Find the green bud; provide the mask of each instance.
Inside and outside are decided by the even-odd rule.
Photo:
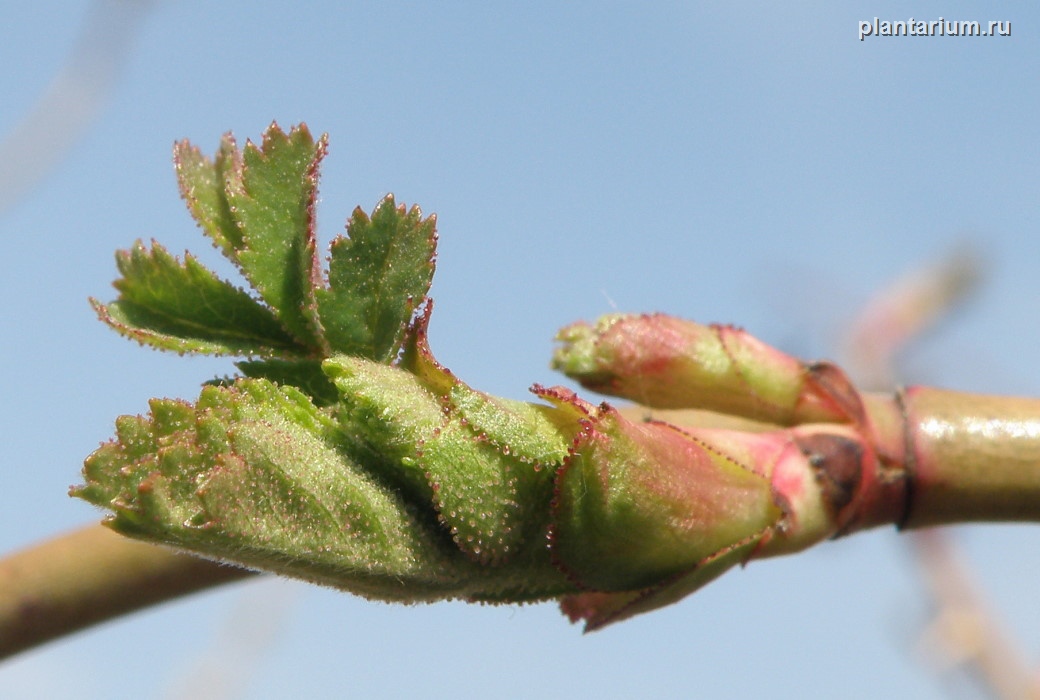
[[[578,583],[604,592],[641,589],[696,567],[701,561],[730,546],[754,536],[761,537],[780,520],[781,512],[774,502],[767,476],[666,423],[631,423],[606,404],[585,421],[570,458],[558,475],[552,534],[553,555]]]
[[[153,400],[149,418],[122,417],[117,424],[117,440],[103,445],[85,461],[85,484],[72,494],[113,511],[106,524],[123,534],[186,548],[203,555],[343,588],[366,596],[397,600],[419,600],[442,597],[452,591],[467,563],[436,529],[395,492],[372,477],[341,448],[335,424],[299,391],[260,380],[241,380],[233,387],[205,387],[195,407],[180,401]]]
[[[582,322],[565,327],[556,336],[564,344],[554,353],[553,366],[591,390],[622,397],[653,408],[701,408],[781,425],[792,425],[814,422],[844,422],[860,420],[863,411],[858,396],[840,370],[826,362],[807,365],[763,343],[736,327],[716,325],[707,326],[661,314],[641,315],[614,314],[602,317],[593,327]]]

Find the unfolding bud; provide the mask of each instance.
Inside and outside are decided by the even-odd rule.
[[[552,390],[540,393],[560,405],[567,401],[586,414],[571,453],[557,476],[551,536],[552,555],[564,571],[587,592],[565,597],[562,607],[574,619],[584,619],[589,629],[676,601],[732,567],[756,558],[800,550],[840,533],[855,522],[876,481],[879,462],[852,427],[820,425],[758,433],[711,429],[686,430],[661,422],[633,423],[607,404],[596,407]]]
[[[857,422],[863,414],[858,395],[838,368],[827,363],[806,364],[761,342],[737,327],[716,325],[707,326],[661,314],[637,315],[616,314],[602,317],[594,326],[579,322],[561,329],[556,338],[564,344],[554,352],[553,366],[591,390],[626,398],[653,408],[702,408],[782,425],[816,422]]]
[[[196,402],[153,400],[149,417],[120,417],[116,437],[88,457],[77,496],[112,512],[107,523],[122,533],[220,559],[339,587],[368,597],[409,602],[456,598],[490,603],[560,599],[565,612],[593,628],[679,600],[736,564],[798,550],[835,535],[884,522],[904,522],[907,489],[896,466],[909,446],[925,475],[925,503],[949,501],[946,472],[933,467],[930,455],[947,452],[944,439],[904,440],[903,423],[927,397],[864,408],[864,400],[838,368],[826,363],[804,364],[729,326],[705,326],[661,315],[616,315],[561,330],[554,365],[589,388],[634,400],[652,408],[698,408],[760,422],[746,432],[631,421],[607,404],[596,407],[563,388],[533,389],[548,405],[506,400],[473,389],[436,361],[426,338],[432,302],[417,309],[430,285],[436,241],[433,221],[384,198],[370,217],[357,210],[348,225],[350,236],[333,241],[328,275],[322,275],[314,253],[313,200],[324,143],[301,126],[286,133],[272,124],[261,145],[238,150],[229,137],[213,161],[185,143],[177,147],[177,169],[185,199],[204,231],[242,271],[256,294],[248,295],[187,258],[182,264],[158,248],[121,257],[120,299],[98,311],[118,331],[157,347],[182,351],[255,356],[239,366],[249,378],[205,387]],[[991,481],[996,495],[1006,491],[1000,478]]]

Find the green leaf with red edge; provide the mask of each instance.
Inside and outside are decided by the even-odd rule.
[[[215,159],[211,160],[201,153],[199,149],[185,139],[174,145],[174,165],[181,195],[193,217],[206,235],[211,238],[228,258],[238,264],[238,251],[244,247],[242,232],[231,210],[226,193],[226,183],[229,178],[240,179],[242,172],[242,156],[232,135],[228,132],[222,139]]]
[[[323,354],[326,349],[317,315],[315,288],[323,284],[315,252],[314,205],[317,194],[318,165],[327,148],[327,138],[314,139],[304,124],[285,132],[276,124],[270,125],[259,147],[250,142],[240,151],[230,133],[224,136],[216,156],[212,161],[186,140],[174,145],[175,168],[182,197],[199,226],[236,265],[298,343],[312,349],[309,355]]]
[[[234,259],[263,300],[274,309],[282,323],[302,344],[318,349],[325,349],[314,292],[321,284],[320,268],[315,253],[314,207],[317,195],[318,166],[327,149],[327,137],[323,136],[316,142],[305,125],[299,125],[286,133],[273,123],[265,133],[260,147],[248,141],[240,159],[225,157],[224,185],[229,212],[241,231],[241,238],[237,241],[230,235],[218,240],[222,248],[233,247],[236,253]],[[224,218],[218,218],[220,231],[224,229]]]
[[[605,403],[585,419],[566,462],[557,473],[551,539],[554,557],[575,580],[592,589],[603,591],[628,591],[646,588],[692,569],[705,560],[749,539],[765,540],[782,519],[770,479],[718,447],[724,438],[711,442],[661,422],[635,423],[624,418],[617,410]]]
[[[314,360],[338,352],[386,363],[398,359],[408,322],[429,289],[434,269],[436,238],[434,217],[423,218],[419,209],[397,206],[390,195],[379,203],[370,217],[357,208],[348,224],[349,238],[339,237],[332,244],[327,289],[315,255],[314,207],[319,163],[326,151],[326,136],[315,141],[304,124],[285,132],[272,123],[259,146],[249,142],[240,150],[230,134],[224,136],[216,157],[211,160],[185,140],[174,146],[175,168],[182,197],[202,230],[239,269],[269,309],[256,335],[272,335],[271,345],[289,352],[272,352],[266,346],[211,337],[206,309],[200,306],[200,319],[192,318],[189,308],[180,308],[173,324],[163,314],[123,299],[108,308],[96,304],[101,317],[120,332],[158,347],[179,351],[255,354]],[[284,366],[250,366],[259,375],[281,380],[288,376]],[[310,384],[319,376],[312,365],[298,385]],[[330,400],[329,386],[319,380],[321,392]],[[276,318],[281,328],[270,329],[269,317]],[[237,335],[241,329],[233,327],[229,335]]]
[[[117,253],[117,266],[123,277],[113,284],[120,293],[118,300],[107,305],[91,300],[99,317],[120,334],[156,348],[181,352],[268,356],[295,356],[308,354],[308,349],[287,333],[273,313],[244,291],[217,277],[188,253],[182,263],[155,242],[150,250],[139,242],[130,250]]]
[[[348,223],[348,238],[338,237],[332,244],[327,288],[317,291],[321,321],[329,344],[333,351],[383,362],[393,362],[401,348],[407,324],[429,289],[434,271],[436,236],[434,216],[423,218],[418,207],[397,206],[391,194],[378,204],[370,218],[358,207]]]

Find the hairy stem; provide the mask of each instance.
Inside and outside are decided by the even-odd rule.
[[[0,561],[0,658],[4,658],[52,639],[151,605],[251,575],[247,570],[220,564],[124,538],[99,525],[93,525],[42,543],[11,555]]]

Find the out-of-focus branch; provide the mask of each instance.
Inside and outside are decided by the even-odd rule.
[[[116,534],[98,525],[93,525],[29,548],[0,560],[0,659],[51,639],[150,605],[252,575],[248,570],[219,564],[156,546],[136,542]]]
[[[946,534],[935,530],[920,530],[908,536],[938,612],[926,638],[942,649],[948,661],[974,674],[998,697],[1007,700],[1040,697],[1040,686],[1020,653],[984,602],[983,595],[972,579],[971,572],[959,561],[955,547]],[[977,255],[966,249],[960,249],[932,266],[912,272],[878,294],[853,323],[847,337],[847,365],[860,384],[876,390],[887,390],[896,383],[895,358],[908,345],[949,313],[973,290],[981,278],[981,264]]]
[[[984,602],[984,596],[972,579],[971,573],[960,560],[949,538],[934,530],[923,530],[910,538],[930,591],[939,609],[925,639],[932,647],[940,649],[948,663],[962,667],[976,675],[999,698],[1006,700],[1040,699],[1040,688],[1018,648],[1008,637]]]
[[[976,287],[982,276],[982,263],[980,257],[968,247],[962,247],[930,266],[912,271],[878,293],[855,318],[847,334],[842,355],[842,364],[862,390],[889,391],[896,384],[895,361],[897,355],[960,305]]]
[[[0,215],[12,207],[56,166],[79,139],[99,114],[128,55],[137,28],[156,0],[97,0],[91,7],[78,42],[61,69],[36,103],[0,142]]]

